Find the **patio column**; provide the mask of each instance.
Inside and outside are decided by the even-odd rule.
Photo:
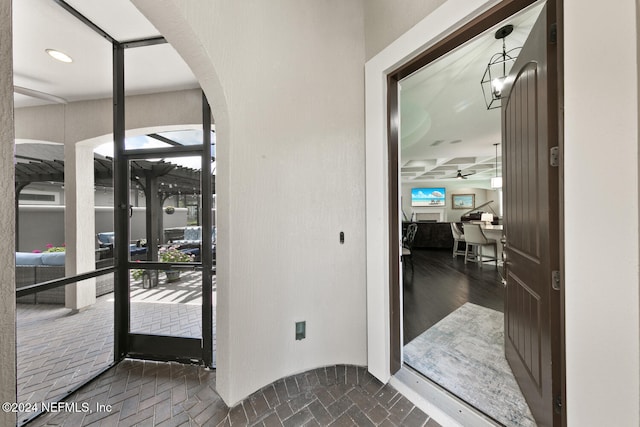
[[[69,142],[65,146],[65,238],[66,244],[65,275],[68,276],[95,270],[95,242],[94,175],[94,160],[92,146]],[[95,303],[95,279],[93,278],[66,286],[65,295],[65,306],[77,312]]]
[[[158,192],[158,176],[152,171],[147,171],[145,174],[145,195],[147,203],[146,210],[146,227],[147,249],[147,259],[151,261],[158,261],[158,245],[160,242],[160,234],[158,230],[158,222],[162,215],[158,208],[160,202]]]

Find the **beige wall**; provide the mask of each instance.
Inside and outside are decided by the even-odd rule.
[[[398,1],[380,0],[364,0],[365,32],[365,38],[366,60],[370,59],[408,30],[423,19],[427,15],[445,2],[447,0],[402,0]]]
[[[566,285],[565,294],[567,381],[567,416],[569,426],[640,426],[639,236],[638,169],[639,100],[638,91],[638,43],[637,0],[621,0],[612,5],[595,1],[565,0],[565,227]],[[606,233],[593,233],[594,225],[600,222],[602,208],[607,212]],[[601,34],[613,34],[624,43],[613,43]],[[611,78],[611,67],[614,63],[615,78]],[[597,195],[597,209],[593,203],[593,195]]]
[[[13,110],[13,93],[11,1],[7,0],[0,0],[0,197],[5,208],[0,210],[0,236],[2,236],[2,245],[0,245],[0,257],[3,261],[0,270],[0,402],[16,402],[16,348],[15,325],[15,302],[14,233],[15,228],[13,203],[15,199],[14,192],[14,170],[13,163],[14,141]],[[16,421],[15,413],[7,413],[0,410],[0,425],[6,426],[15,425]]]
[[[139,0],[134,2],[186,60],[208,95],[217,125],[218,158],[217,173],[218,238],[217,265],[218,306],[217,311],[217,390],[230,405],[262,386],[289,374],[336,363],[366,365],[366,327],[364,258],[364,26],[362,1],[310,1],[288,0],[236,2],[222,1]],[[307,339],[295,341],[294,322],[307,321]],[[345,232],[345,244],[339,244],[339,232]]]
[[[71,102],[65,105],[48,105],[15,109],[15,120],[16,138],[75,144],[76,142],[103,136],[110,136],[113,131],[113,99],[99,99],[95,100]],[[202,123],[202,93],[200,89],[176,91],[145,95],[126,96],[126,129],[137,129],[160,126],[166,126]],[[102,142],[113,141],[109,138],[104,138]]]

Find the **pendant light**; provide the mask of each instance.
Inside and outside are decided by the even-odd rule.
[[[498,188],[502,188],[502,177],[498,176],[498,167],[497,163],[498,153],[498,148],[499,143],[494,143],[496,144],[493,144],[495,148],[495,172],[496,176],[491,178],[491,188],[498,189]]]
[[[521,47],[514,48],[506,51],[506,37],[511,34],[514,28],[513,25],[506,25],[495,32],[495,39],[502,40],[502,52],[497,53],[492,56],[485,70],[481,83],[482,88],[487,109],[493,109],[501,107],[502,90],[507,76],[510,69],[516,59]]]

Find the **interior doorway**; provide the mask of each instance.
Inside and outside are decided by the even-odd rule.
[[[431,239],[427,252],[412,246],[411,267],[400,273],[402,288],[392,289],[392,298],[403,298],[403,336],[392,337],[392,346],[402,340],[402,361],[501,423],[508,425],[536,425],[521,394],[519,408],[505,408],[505,413],[472,396],[489,395],[487,385],[480,382],[475,392],[470,382],[496,372],[496,351],[482,346],[495,338],[499,328],[500,362],[510,371],[504,355],[504,328],[502,276],[486,266],[482,269],[467,266],[450,247],[446,258],[439,253],[438,224],[424,226]],[[401,195],[401,216],[414,221],[422,214],[438,209],[444,209],[446,223],[461,222],[463,216],[453,210],[457,197],[462,204],[472,204],[466,215],[477,205],[490,206],[492,199],[501,197],[501,192],[488,186],[491,175],[502,176],[500,156],[486,152],[502,141],[499,108],[493,134],[481,125],[471,126],[473,131],[465,133],[465,126],[475,119],[464,119],[464,113],[473,110],[473,101],[459,99],[458,92],[464,90],[464,68],[472,66],[474,54],[482,52],[482,35],[430,61],[424,70],[413,69],[404,80],[390,81],[390,98],[399,99],[400,131],[391,126],[389,141],[396,144],[400,159],[395,165],[396,179],[403,183],[392,187],[390,193],[399,188]],[[499,21],[485,33],[491,36],[509,22],[522,30],[525,39],[543,5],[538,3],[503,22]],[[538,420],[545,411],[542,421],[561,422],[561,417],[552,414],[552,398],[547,397],[542,411],[538,402],[528,396]],[[409,203],[417,190],[442,197],[442,206]],[[442,280],[448,268],[451,275],[458,275],[457,288],[447,292],[434,286],[433,280]],[[431,315],[425,315],[416,305],[421,303],[409,299],[421,294]],[[464,358],[463,365],[451,366],[453,359],[460,359],[465,352],[477,356]],[[472,152],[469,148],[476,142],[485,144],[485,151]],[[522,47],[524,40],[513,37],[505,41]],[[509,372],[516,393],[520,392],[518,383],[523,387],[521,378],[517,383]],[[430,86],[426,95],[415,89],[425,84]],[[448,104],[438,108],[435,101],[446,97]],[[509,417],[514,411],[523,413],[517,421]],[[416,333],[420,323],[428,325],[423,333]],[[507,387],[503,383],[496,387],[503,396]],[[469,343],[475,348],[460,351],[461,347]],[[454,124],[442,124],[453,117],[458,121]],[[477,296],[478,288],[486,288],[481,298]],[[480,366],[486,361],[487,372],[483,373]],[[396,368],[393,364],[397,359],[392,356],[392,373]],[[499,223],[500,218],[492,216],[492,222]],[[400,229],[400,220],[391,229]],[[419,104],[425,99],[434,104]],[[518,174],[511,171],[512,182]],[[486,54],[485,67],[491,56]],[[486,181],[482,183],[469,184],[471,181]],[[442,308],[448,304],[455,309]],[[457,184],[461,180],[465,181],[464,186]],[[451,155],[442,154],[448,149]],[[390,154],[396,152],[392,145]],[[518,401],[511,396],[508,401]],[[502,47],[496,43],[496,51]],[[396,323],[392,320],[392,332]],[[408,96],[403,96],[406,87]]]

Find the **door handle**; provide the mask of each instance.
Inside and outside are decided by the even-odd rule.
[[[502,285],[505,286],[507,285],[507,279],[508,257],[506,249],[507,248],[506,241],[506,237],[503,236],[501,239],[501,242],[503,246],[502,257],[502,271],[500,272],[501,280]]]

